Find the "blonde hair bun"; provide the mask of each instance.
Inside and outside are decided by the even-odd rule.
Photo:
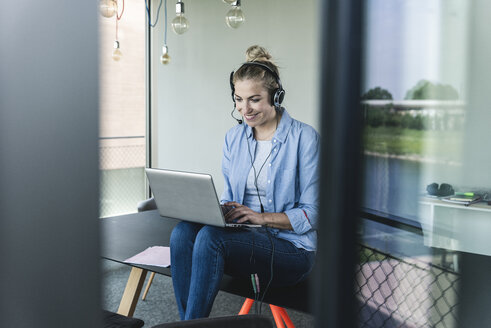
[[[257,45],[254,45],[249,47],[246,51],[246,62],[263,61],[270,62],[272,57],[266,49],[262,47]]]
[[[275,103],[274,97],[280,87],[282,96],[285,93],[281,86],[281,82],[279,80],[279,72],[278,68],[271,60],[272,57],[266,49],[257,45],[252,45],[246,51],[246,63],[242,64],[240,68],[235,71],[231,77],[231,81],[232,91],[235,92],[233,85],[235,85],[236,81],[250,79],[260,81],[267,90],[271,97],[271,104]],[[247,64],[248,63],[257,63],[255,64]]]

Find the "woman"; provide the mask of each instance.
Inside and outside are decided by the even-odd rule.
[[[224,272],[231,275],[250,279],[251,275],[257,274],[261,296],[270,285],[293,285],[306,278],[314,263],[316,244],[316,226],[318,215],[318,178],[319,136],[313,128],[290,117],[286,110],[280,106],[284,94],[279,77],[277,66],[272,62],[269,54],[263,47],[253,46],[246,50],[246,62],[236,71],[231,74],[232,97],[236,108],[246,124],[239,124],[227,132],[223,149],[222,169],[225,181],[224,191],[220,202],[231,209],[225,216],[226,220],[240,223],[249,222],[264,227],[247,229],[235,229],[207,226],[186,222],[179,223],[171,234],[171,267],[174,290],[181,319],[185,320],[209,316]]]

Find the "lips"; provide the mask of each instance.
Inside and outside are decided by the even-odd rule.
[[[250,121],[255,119],[256,118],[258,114],[253,114],[255,115],[244,115],[246,119],[246,120]]]

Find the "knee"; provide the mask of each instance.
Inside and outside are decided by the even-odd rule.
[[[187,222],[181,222],[175,226],[171,234],[170,241],[170,247],[174,249],[180,248],[186,245],[192,245],[194,242],[199,231],[201,227],[195,224]]]
[[[199,251],[201,250],[205,251],[210,248],[215,249],[220,248],[220,244],[221,246],[224,233],[224,231],[222,228],[211,226],[204,226],[198,233],[195,240],[195,251]]]

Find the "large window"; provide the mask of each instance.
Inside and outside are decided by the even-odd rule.
[[[368,218],[378,219],[363,221],[362,250],[358,273],[358,297],[363,300],[362,326],[378,326],[456,327],[459,319],[458,312],[461,296],[461,257],[463,253],[472,254],[485,262],[491,254],[491,245],[488,237],[491,230],[491,208],[488,204],[491,188],[485,163],[490,163],[491,157],[477,145],[489,134],[483,124],[490,117],[481,107],[488,95],[476,92],[486,67],[473,58],[478,35],[473,27],[472,5],[467,1],[399,1],[378,0],[366,2],[364,75],[365,79],[362,98],[362,106],[365,119],[364,135],[365,183],[364,207]],[[469,202],[456,200],[458,193],[468,193],[457,197],[468,198]]]
[[[123,1],[118,1],[120,19],[117,23],[117,15],[107,18],[100,16],[100,163],[101,175],[100,216],[107,216],[125,213],[135,212],[137,203],[145,198],[146,194],[144,168],[146,164],[146,130],[145,55],[145,2],[136,0],[125,0],[123,13]],[[113,60],[114,43],[116,36],[116,22],[118,26],[117,36],[122,57],[117,61]]]

